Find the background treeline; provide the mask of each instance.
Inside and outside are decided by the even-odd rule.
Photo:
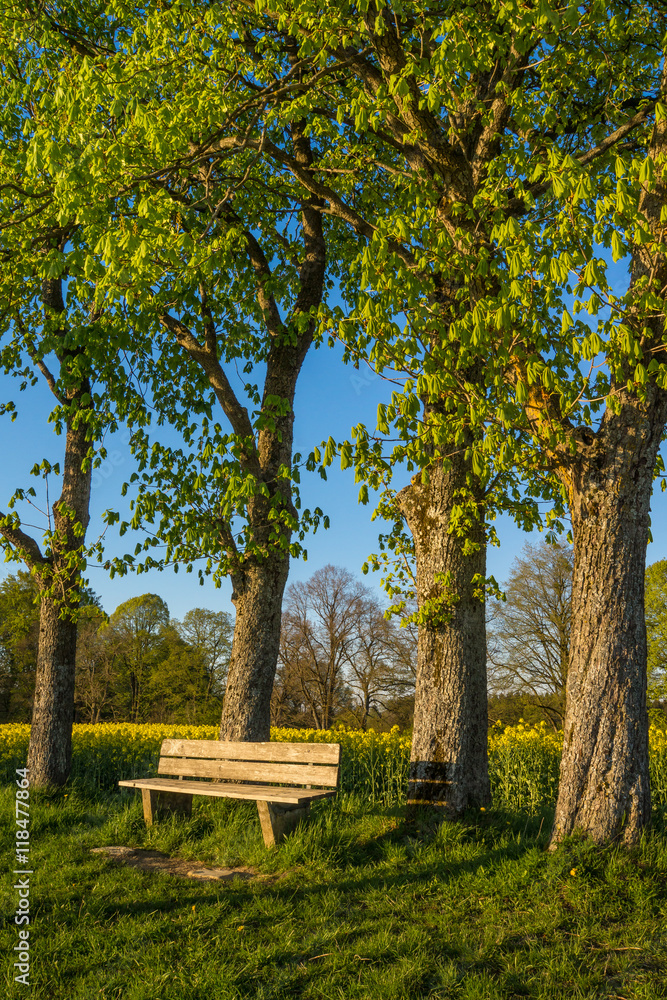
[[[341,567],[326,566],[307,581],[290,586],[283,617],[279,668],[272,700],[273,724],[323,729],[338,721],[365,729],[370,724],[379,729],[411,725],[414,700],[416,633],[383,616],[384,610],[374,593]],[[87,589],[78,631],[75,698],[75,722],[117,721],[202,724],[220,721],[234,624],[228,613],[192,608],[181,621],[170,618],[167,604],[157,595],[147,594],[125,601],[108,617],[95,594]],[[0,722],[30,721],[38,650],[39,618],[36,586],[27,572],[8,576],[0,585]]]
[[[75,698],[75,721],[94,723],[104,721],[211,723],[219,721],[234,623],[228,614],[200,608],[191,609],[181,621],[170,618],[166,601],[150,593],[122,602],[110,617],[104,613],[95,594],[88,589],[78,629]],[[0,722],[30,721],[38,650],[39,616],[35,583],[28,573],[20,572],[5,579],[0,586]]]
[[[341,567],[329,565],[287,589],[282,622],[279,664],[272,697],[271,720],[273,725],[325,729],[338,722],[363,729],[411,728],[413,718],[417,636],[415,627],[400,627],[397,618],[385,618],[384,608],[374,592]],[[106,615],[93,591],[87,590],[79,631],[76,678],[76,722],[121,721],[201,724],[218,722],[223,703],[233,628],[231,615],[195,607],[180,621],[170,618],[167,604],[155,594],[145,594],[122,603],[111,616]],[[571,546],[528,543],[514,562],[503,590],[505,599],[488,602],[489,723],[548,720],[555,730],[562,728],[572,612],[571,591],[573,560]],[[36,587],[29,573],[19,572],[0,583],[0,722],[30,721],[37,655],[39,616]],[[649,565],[646,574],[646,608],[649,712],[655,722],[667,721],[667,558]]]

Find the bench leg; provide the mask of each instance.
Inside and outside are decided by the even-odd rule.
[[[294,830],[300,821],[308,817],[310,810],[310,802],[303,806],[286,806],[264,801],[258,801],[257,805],[265,846],[270,847],[277,845],[288,833]]]
[[[176,814],[187,818],[191,817],[192,799],[192,794],[186,794],[156,791],[148,788],[142,788],[142,795],[144,818],[147,826],[151,826],[158,817],[165,814],[170,815]]]

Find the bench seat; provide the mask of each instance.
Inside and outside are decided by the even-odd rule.
[[[316,799],[332,797],[338,793],[334,790],[279,787],[266,785],[236,784],[227,783],[219,784],[208,781],[154,778],[124,780],[117,782],[120,786],[186,794],[202,795],[216,797],[275,802],[282,804],[304,805]]]

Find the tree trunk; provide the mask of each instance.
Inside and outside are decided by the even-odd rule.
[[[456,456],[448,472],[439,461],[430,466],[428,485],[416,480],[398,494],[397,498],[414,538],[417,572],[417,597],[420,611],[431,611],[428,603],[443,597],[446,605],[430,613],[431,622],[419,626],[413,738],[409,778],[408,805],[429,805],[443,808],[452,817],[460,816],[468,807],[485,805],[491,799],[488,773],[485,605],[480,583],[486,572],[485,525],[478,515],[463,538],[450,530],[452,509],[457,502],[456,490],[467,489],[467,472],[463,457]],[[463,554],[466,537],[476,545],[472,554]]]
[[[48,593],[43,595],[40,606],[40,625],[36,688],[32,720],[28,765],[31,784],[38,786],[58,786],[64,784],[70,772],[71,760],[71,736],[74,711],[74,685],[77,625],[70,619],[59,618],[60,607],[54,597]]]
[[[39,642],[28,764],[30,782],[34,787],[64,785],[69,775],[72,752],[72,723],[74,719],[74,689],[76,670],[76,622],[72,616],[78,605],[78,594],[81,581],[79,570],[69,564],[83,544],[88,518],[91,470],[81,471],[81,454],[76,441],[87,449],[83,431],[73,433],[68,430],[62,495],[54,508],[55,533],[52,543],[54,550],[52,557],[39,569],[42,594],[40,603]],[[60,513],[60,504],[79,513],[73,520],[67,512]],[[78,536],[73,529],[77,519],[84,532]]]
[[[653,471],[666,416],[665,394],[657,389],[658,400],[646,406],[627,398],[618,417],[607,413],[590,455],[577,465],[569,483],[575,557],[572,598],[573,612],[560,783],[551,846],[578,829],[599,844],[619,837],[626,843],[635,843],[650,820],[650,796],[648,762],[648,720],[646,700],[646,634],[644,612],[644,580]]]
[[[630,354],[612,384],[617,413],[607,408],[597,433],[580,434],[576,458],[558,471],[569,492],[575,547],[572,626],[561,775],[551,847],[577,829],[599,843],[615,839],[634,844],[650,821],[650,794],[648,764],[648,719],[646,701],[646,637],[644,607],[645,562],[654,467],[667,416],[667,393],[651,379],[639,395],[629,394],[624,387],[632,383],[635,358]],[[644,352],[639,360],[664,362],[664,291],[667,279],[663,216],[667,199],[667,177],[660,169],[654,182],[640,185],[638,210],[654,240],[635,242],[631,257],[631,301],[624,322],[629,322]],[[667,152],[667,120],[656,117],[648,151],[653,163],[664,163]],[[667,86],[667,65],[663,65],[660,92]]]
[[[277,664],[280,641],[282,600],[289,569],[289,555],[280,550],[265,559],[246,566],[243,575],[243,583],[235,592],[232,598],[236,608],[236,619],[220,728],[220,740],[267,742],[270,738],[270,703]]]
[[[67,780],[71,762],[71,737],[74,714],[75,669],[77,628],[75,612],[78,606],[83,564],[80,557],[88,524],[92,469],[90,462],[84,470],[90,445],[85,415],[79,408],[68,416],[61,496],[53,505],[54,530],[50,540],[51,554],[33,568],[38,577],[41,591],[39,644],[35,692],[28,759],[29,778],[33,786],[60,786]],[[79,388],[67,398],[70,403],[91,392],[89,380],[84,379]]]

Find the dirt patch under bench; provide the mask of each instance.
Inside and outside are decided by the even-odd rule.
[[[249,867],[218,868],[199,866],[191,861],[173,858],[159,851],[135,849],[119,846],[108,846],[90,849],[92,853],[105,854],[113,860],[144,871],[161,871],[180,877],[203,881],[230,881],[236,878],[249,879],[257,876],[256,872]]]

